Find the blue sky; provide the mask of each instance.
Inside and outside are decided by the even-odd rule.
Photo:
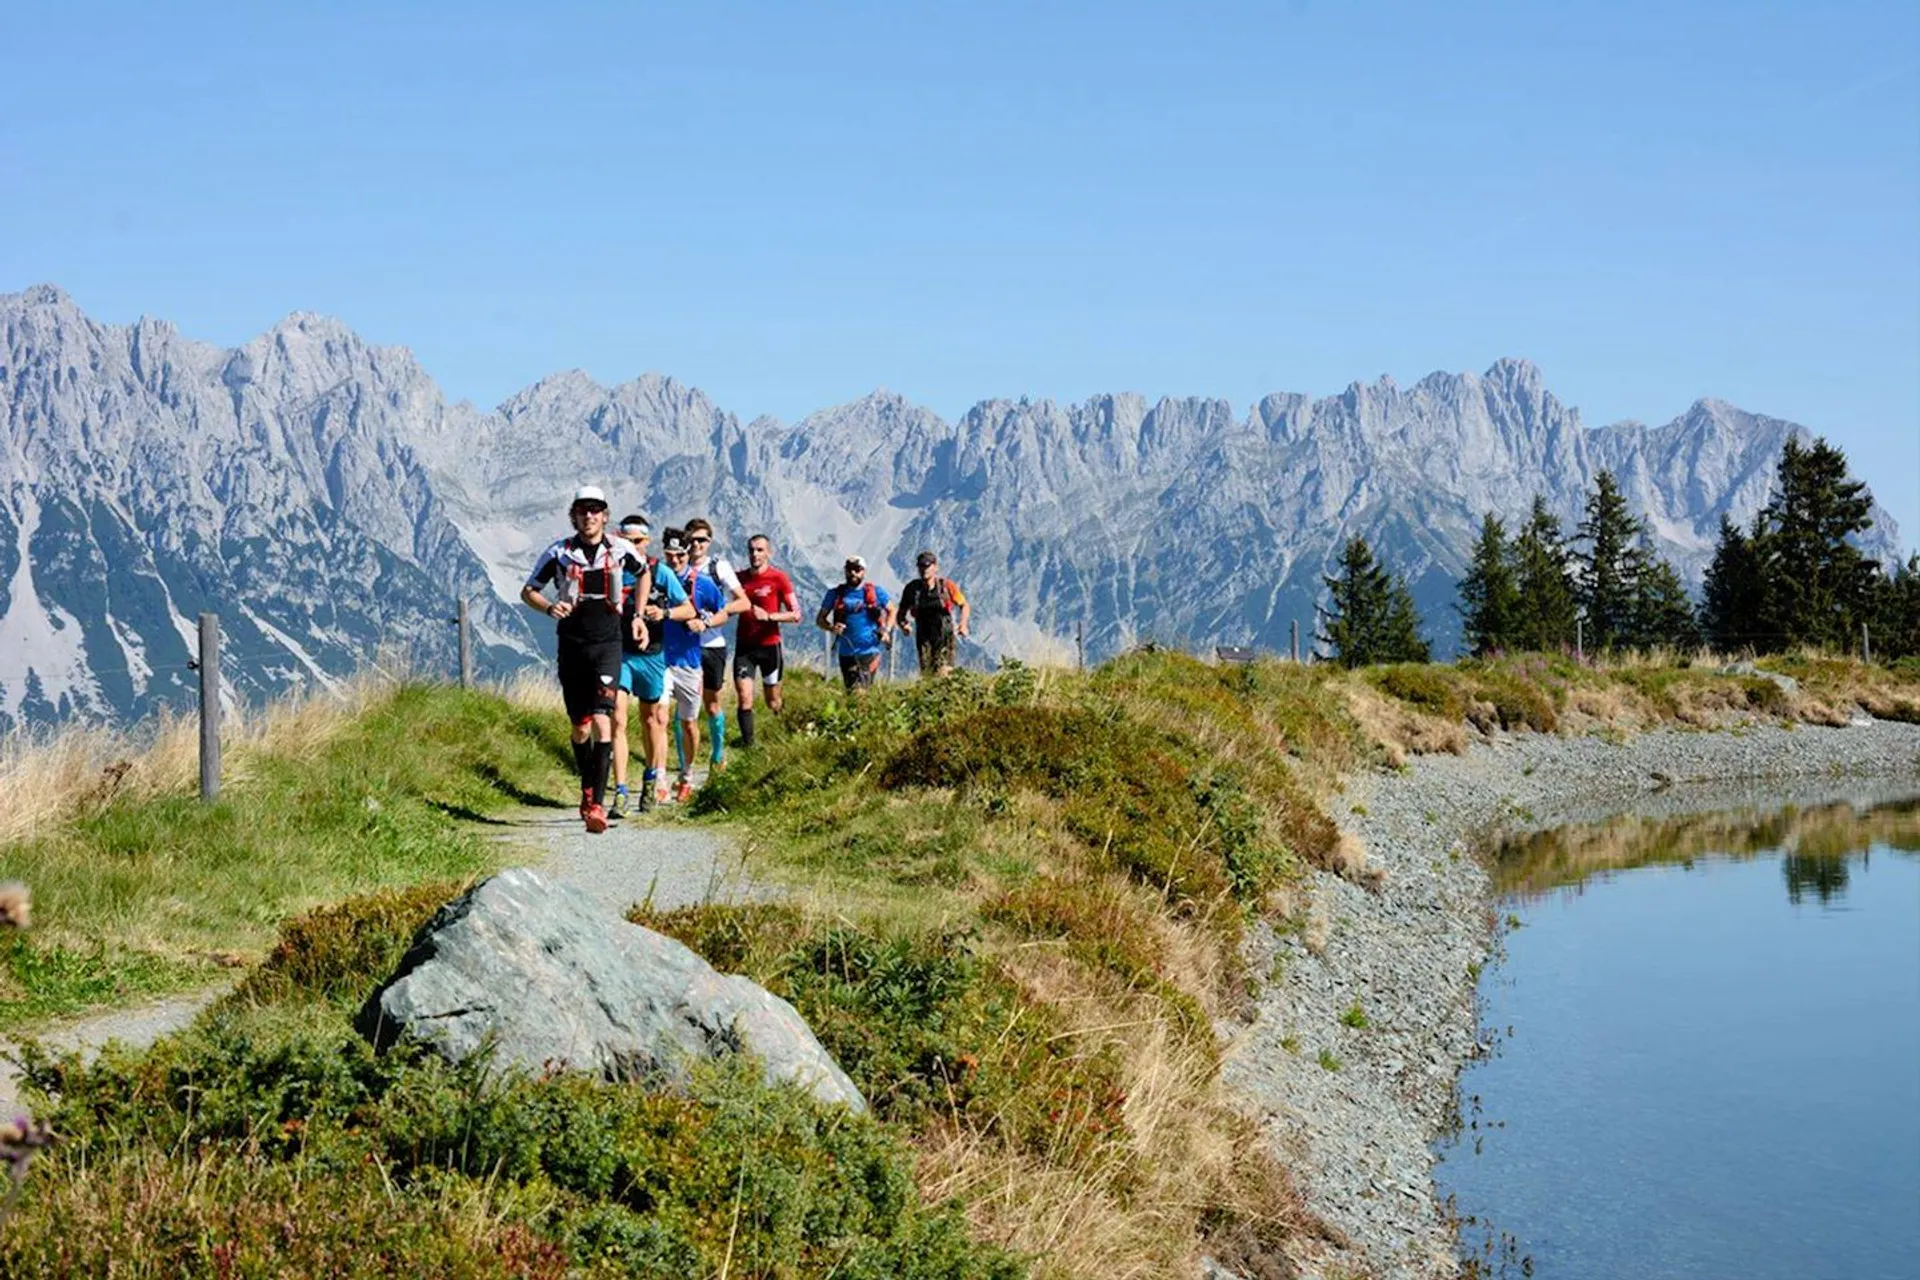
[[[490,405],[549,372],[577,366],[610,383],[653,369],[700,386],[733,412],[794,417],[885,385],[950,416],[993,394],[1079,398],[1101,391],[1226,395],[1240,408],[1273,389],[1332,394],[1354,380],[1484,368],[1503,355],[1527,355],[1588,422],[1670,419],[1703,394],[1804,423],[1838,442],[1920,546],[1920,6],[1909,4],[1339,4],[1293,4],[378,5],[8,5],[0,130],[0,291],[55,281],[102,320],[160,315],[197,337],[236,344],[296,308],[336,314],[374,341],[410,345],[451,396]]]

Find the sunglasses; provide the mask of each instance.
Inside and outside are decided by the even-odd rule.
[[[608,510],[607,506],[600,504],[582,504],[574,507],[573,513],[583,515],[604,515]]]
[[[711,541],[710,537],[700,536],[693,536],[689,538],[689,542],[696,545],[708,545]]]

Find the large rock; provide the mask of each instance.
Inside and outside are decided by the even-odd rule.
[[[743,977],[722,975],[680,942],[606,914],[584,894],[525,869],[503,871],[444,907],[416,940],[396,974],[362,1007],[358,1028],[382,1050],[404,1037],[423,1043],[455,1063],[488,1048],[494,1064],[537,1072],[560,1066],[597,1073],[608,1079],[683,1083],[693,1060],[744,1051],[762,1060],[768,1082],[792,1081],[822,1100],[865,1111],[864,1099],[790,1004]]]

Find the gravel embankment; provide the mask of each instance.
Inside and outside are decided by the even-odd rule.
[[[1416,758],[1405,772],[1352,779],[1334,814],[1386,876],[1377,893],[1330,875],[1315,875],[1307,929],[1283,937],[1262,931],[1249,943],[1257,972],[1273,976],[1250,1022],[1233,1027],[1225,1078],[1294,1169],[1311,1206],[1352,1241],[1335,1266],[1392,1279],[1455,1275],[1453,1236],[1434,1192],[1429,1144],[1447,1125],[1460,1067],[1477,1052],[1472,971],[1488,957],[1495,907],[1475,850],[1491,832],[1534,830],[1631,811],[1642,814],[1701,812],[1759,802],[1799,802],[1920,793],[1920,726],[1879,722],[1851,727],[1651,733],[1622,743],[1532,735],[1502,736],[1464,755]],[[1365,1026],[1342,1023],[1355,1007]]]

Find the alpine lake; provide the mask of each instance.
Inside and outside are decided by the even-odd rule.
[[[1906,791],[1784,806],[1758,798],[1733,809],[1633,817],[1539,833],[1500,845],[1490,861],[1504,919],[1499,951],[1478,978],[1483,1056],[1460,1077],[1458,1129],[1438,1146],[1437,1183],[1456,1214],[1466,1274],[1568,1280],[1683,1277],[1693,1280],[1913,1280],[1920,1275],[1920,779]]]

